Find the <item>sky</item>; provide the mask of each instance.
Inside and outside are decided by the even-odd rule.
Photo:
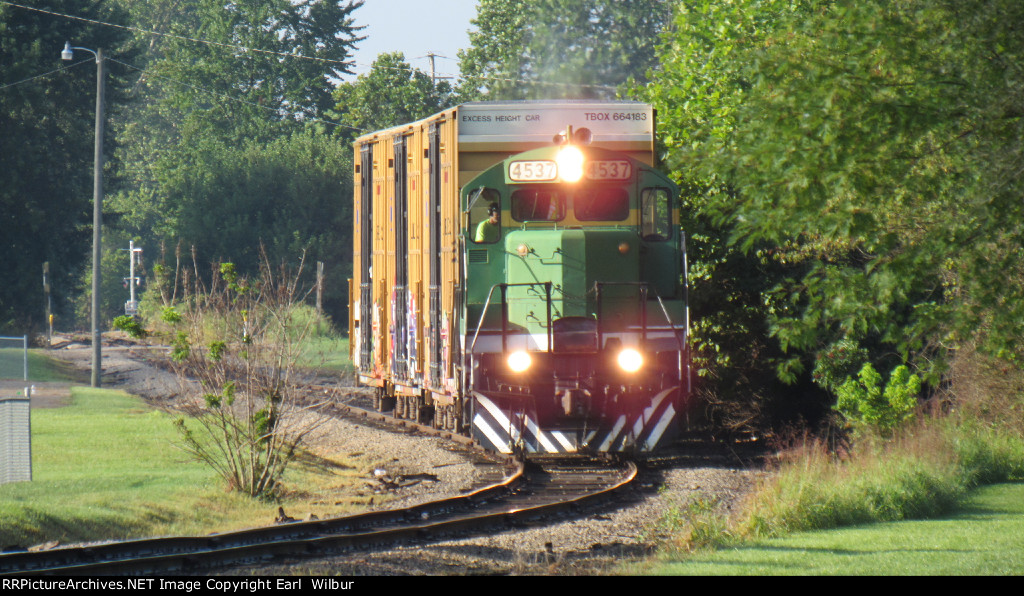
[[[477,0],[365,0],[364,5],[354,11],[353,16],[357,25],[367,25],[360,34],[368,37],[358,45],[354,58],[356,63],[354,71],[356,75],[367,73],[377,55],[384,52],[401,51],[410,65],[425,72],[430,73],[430,64],[427,54],[432,52],[446,58],[435,58],[435,66],[438,76],[449,76],[458,73],[457,51],[469,46],[468,31],[471,27],[470,19],[475,18]],[[348,81],[355,80],[355,75],[344,79]]]

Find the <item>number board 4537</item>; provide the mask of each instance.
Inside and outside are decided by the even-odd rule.
[[[508,173],[509,179],[515,182],[532,182],[555,181],[558,175],[557,166],[554,161],[546,160],[533,160],[529,161],[514,161],[510,164]]]
[[[631,175],[631,167],[630,162],[623,160],[598,160],[596,161],[589,161],[584,164],[584,169],[585,177],[590,180],[603,181],[623,181],[629,179]]]

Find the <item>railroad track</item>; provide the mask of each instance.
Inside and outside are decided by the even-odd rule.
[[[534,523],[544,519],[570,513],[608,499],[631,484],[638,474],[634,463],[578,462],[534,462],[500,467],[500,480],[461,496],[434,501],[402,509],[305,522],[297,522],[209,536],[157,538],[32,552],[0,554],[0,576],[35,575],[101,575],[186,574],[236,565],[265,563],[389,547],[399,544],[442,540],[446,538]]]
[[[362,422],[369,421],[385,425],[395,430],[414,430],[424,435],[440,437],[461,445],[465,447],[470,447],[485,452],[469,437],[450,430],[441,429],[409,419],[397,418],[389,411],[381,412],[362,404],[335,402],[330,404],[329,409],[335,413],[348,418]],[[322,385],[308,386],[311,393],[319,394],[324,392]]]

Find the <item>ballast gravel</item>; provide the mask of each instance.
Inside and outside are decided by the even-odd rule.
[[[278,575],[304,574],[341,576],[392,575],[560,574],[643,573],[642,560],[667,538],[665,516],[700,498],[713,504],[717,511],[728,516],[767,473],[758,464],[681,464],[642,471],[640,486],[621,503],[585,513],[581,516],[532,527],[522,527],[481,535],[401,546],[391,549],[233,569],[231,574]],[[365,488],[368,508],[398,508],[467,492],[480,481],[472,456],[444,438],[420,435],[414,431],[393,431],[376,424],[332,416],[323,419],[308,440],[310,448],[327,453],[345,453],[372,467]],[[150,364],[138,348],[103,348],[104,385],[125,390],[158,405],[172,405],[181,389],[174,375]],[[81,368],[89,368],[90,346],[68,342],[51,353]],[[364,397],[357,388],[340,388],[332,399],[356,401]],[[379,500],[371,496],[375,482],[383,486],[400,479]],[[299,519],[305,512],[288,512]]]
[[[247,573],[275,575],[284,574],[336,575],[347,576],[380,575],[567,575],[614,573],[643,574],[643,560],[667,538],[663,516],[674,507],[678,508],[694,498],[716,499],[719,512],[727,513],[736,507],[764,473],[758,470],[733,467],[669,468],[644,477],[645,486],[627,505],[591,512],[583,516],[536,527],[511,529],[493,534],[429,543],[407,545],[387,550],[247,569]]]

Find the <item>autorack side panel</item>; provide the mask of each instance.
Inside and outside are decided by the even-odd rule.
[[[362,172],[365,159],[360,147],[357,143],[354,147],[353,180],[353,260],[352,276],[349,280],[349,296],[348,305],[349,319],[348,323],[349,335],[349,358],[358,371],[360,364],[360,354],[362,346],[359,326],[361,317],[360,308],[361,283],[365,276],[364,251],[362,245],[365,235],[364,227],[367,216],[364,209]]]
[[[410,270],[416,267],[410,260],[410,238],[415,235],[406,213],[411,210],[409,175],[405,167],[408,163],[408,126],[405,131],[395,130],[359,138],[356,143],[358,165],[355,178],[354,252],[357,265],[354,269],[352,286],[357,295],[349,297],[354,341],[351,348],[362,382],[377,387],[408,380],[409,376],[404,363],[408,356],[408,337],[415,337],[414,329],[409,325],[408,292]],[[405,156],[405,163],[395,163],[400,154]],[[403,366],[399,368],[397,358],[403,359]],[[400,280],[396,278],[400,271],[404,277]]]
[[[375,215],[372,260],[373,313],[371,321],[374,347],[373,377],[377,379],[388,379],[388,374],[390,357],[387,333],[390,323],[390,298],[393,282],[394,238],[390,232],[393,226],[394,214],[393,204],[388,198],[393,195],[393,180],[389,173],[393,166],[391,135],[381,135],[374,148],[373,189],[373,208]]]
[[[454,289],[458,284],[457,234],[458,208],[454,124],[450,113],[440,113],[424,120],[367,135],[355,140],[357,159],[361,159],[355,178],[354,254],[356,259],[350,295],[353,361],[360,360],[360,346],[366,352],[360,364],[360,381],[410,395],[422,387],[443,392],[451,375],[450,341],[446,330],[454,311]],[[432,366],[438,375],[432,380],[429,374]]]
[[[433,171],[431,166],[432,140],[430,133],[432,119],[417,123],[417,136],[420,149],[418,156],[420,164],[418,185],[420,189],[418,194],[419,200],[415,208],[419,222],[416,227],[422,251],[416,265],[420,282],[417,292],[419,346],[419,366],[417,379],[424,390],[429,387],[430,364],[432,360],[431,351],[433,347],[432,327],[430,323],[431,305],[430,301],[431,265],[434,259],[435,240],[431,234],[432,229]]]
[[[355,147],[358,161],[355,176],[355,188],[354,249],[357,265],[354,269],[353,288],[358,288],[358,296],[350,296],[350,310],[354,316],[353,326],[355,334],[353,354],[361,379],[367,384],[380,387],[383,383],[382,360],[385,356],[380,331],[386,320],[381,320],[387,313],[380,308],[382,295],[385,290],[386,268],[385,264],[386,242],[383,231],[386,212],[382,185],[386,160],[382,161],[385,149],[383,136],[375,135],[357,140]]]
[[[456,119],[446,118],[441,127],[442,138],[441,157],[442,179],[442,218],[444,222],[442,233],[442,244],[444,252],[442,256],[443,278],[445,282],[443,290],[443,308],[447,319],[444,323],[448,345],[444,347],[444,373],[446,394],[454,394],[458,391],[456,366],[461,349],[460,338],[458,334],[460,309],[456,307],[463,287],[461,261],[461,236],[460,231],[461,211],[459,207],[458,159],[460,151],[458,141]]]
[[[441,264],[443,249],[441,242],[442,218],[441,206],[443,202],[442,190],[440,117],[430,118],[426,125],[426,151],[428,163],[428,186],[427,199],[423,206],[425,223],[424,230],[427,235],[427,247],[424,268],[424,277],[427,282],[425,330],[427,340],[425,364],[424,385],[432,391],[439,392],[442,384],[442,354],[443,338],[441,289],[443,285],[441,274]]]
[[[409,309],[411,302],[410,298],[409,267],[410,262],[409,191],[408,156],[410,135],[407,129],[392,135],[393,156],[389,162],[391,185],[389,198],[393,215],[388,232],[393,238],[389,245],[389,257],[393,280],[390,296],[389,357],[390,366],[389,371],[394,380],[397,392],[415,392],[415,388],[410,388],[409,345],[411,335]]]
[[[407,318],[409,331],[407,372],[410,383],[419,386],[419,376],[423,369],[423,335],[422,331],[423,321],[422,311],[424,287],[423,274],[423,266],[425,254],[425,236],[423,232],[424,211],[421,207],[424,203],[425,176],[424,171],[425,161],[422,128],[414,125],[406,138],[408,209],[408,273],[409,295]]]

